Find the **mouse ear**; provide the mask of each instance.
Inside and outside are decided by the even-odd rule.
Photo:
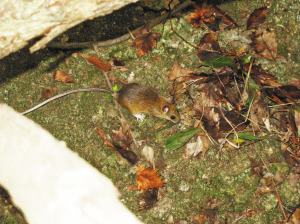
[[[163,109],[163,113],[167,114],[170,110],[171,109],[167,106],[164,106]]]

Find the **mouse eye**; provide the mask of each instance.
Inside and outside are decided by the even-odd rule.
[[[175,118],[175,116],[171,116],[171,119],[174,120]]]

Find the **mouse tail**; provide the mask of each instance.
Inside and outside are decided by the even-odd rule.
[[[83,88],[81,89],[77,89],[68,91],[57,95],[52,97],[41,103],[30,109],[26,111],[21,113],[23,115],[27,114],[39,108],[52,101],[65,96],[73,93],[82,92],[94,91],[105,92],[110,94],[112,95],[115,93],[112,91],[100,88]]]

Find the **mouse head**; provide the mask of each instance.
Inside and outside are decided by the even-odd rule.
[[[162,107],[161,111],[163,115],[164,118],[169,120],[173,122],[174,123],[178,123],[180,120],[180,116],[178,112],[175,107],[175,104],[171,102],[166,102],[168,103],[165,103]]]

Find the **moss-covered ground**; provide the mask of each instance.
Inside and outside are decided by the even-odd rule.
[[[149,224],[170,223],[192,223],[192,217],[199,215],[203,209],[210,210],[211,218],[207,223],[229,223],[270,223],[283,219],[275,194],[271,193],[256,197],[255,192],[262,179],[253,174],[249,158],[260,161],[256,151],[257,149],[266,161],[277,161],[268,165],[274,175],[278,170],[286,177],[292,170],[282,155],[279,142],[270,139],[260,142],[256,146],[250,145],[234,150],[221,149],[212,146],[204,157],[198,156],[186,159],[182,155],[185,149],[181,148],[163,154],[166,139],[177,132],[189,128],[180,123],[156,132],[153,127],[158,123],[164,123],[161,119],[148,116],[143,122],[138,121],[124,109],[123,111],[137,140],[142,142],[141,148],[137,148],[133,151],[140,156],[142,148],[147,145],[154,149],[156,166],[165,182],[165,194],[152,209],[138,211],[141,193],[127,190],[128,186],[136,185],[136,165],[148,165],[142,156],[138,164],[133,166],[109,148],[105,147],[93,124],[97,124],[109,136],[112,130],[118,130],[120,125],[112,98],[107,98],[97,91],[73,94],[59,99],[27,115],[31,119],[47,130],[56,138],[66,142],[69,148],[77,153],[113,181],[122,194],[122,202],[140,219]],[[30,55],[27,48],[8,56],[0,61],[0,103],[5,103],[21,113],[39,103],[41,92],[45,87],[50,86],[58,93],[77,88],[97,87],[108,88],[102,73],[80,56],[73,54],[77,52],[89,55],[97,55],[93,49],[73,51],[61,51],[46,48]],[[130,74],[134,74],[133,81],[154,87],[163,94],[168,95],[168,89],[171,85],[166,75],[177,60],[185,68],[198,71],[203,71],[198,65],[195,49],[182,41],[171,31],[169,21],[154,28],[155,32],[164,32],[161,40],[151,53],[139,58],[135,48],[130,47],[130,40],[114,46],[99,48],[102,59],[108,61],[112,57],[118,57],[125,62],[127,71],[111,70],[108,76],[126,80]],[[284,84],[293,79],[299,80],[300,64],[300,28],[299,1],[288,0],[284,1],[272,1],[264,26],[275,29],[278,42],[278,54],[284,56],[288,62],[284,63],[278,61],[276,65],[272,60],[258,59],[259,62]],[[98,26],[107,27],[112,31],[111,38],[122,33],[114,32],[119,29],[118,21],[132,19],[128,28],[143,24],[142,20],[132,15],[146,14],[141,7],[133,4],[120,13],[116,12],[112,18],[117,18],[112,28],[106,20],[98,20]],[[177,32],[191,43],[198,44],[204,33],[209,32],[209,28],[196,29],[185,21],[186,13],[182,14],[171,20]],[[235,19],[239,20],[245,12],[251,13],[255,8],[265,6],[263,1],[243,1],[224,3],[219,6]],[[230,40],[237,48],[250,42],[248,36],[251,32],[242,27],[236,29],[222,32],[218,39],[221,46],[230,49]],[[300,202],[300,185],[293,187],[286,181],[277,187],[287,214]],[[3,196],[0,201],[0,223],[21,223],[18,213]],[[55,70],[62,70],[74,78],[74,84],[66,84],[52,80]],[[80,37],[84,30],[89,28],[88,22],[78,30],[62,36],[73,41],[88,41],[84,37]],[[92,29],[91,40],[97,40],[101,33],[93,24]],[[178,104],[179,111],[191,102],[187,100]],[[245,24],[245,20],[240,20],[238,24]],[[212,201],[217,206],[210,206]]]

